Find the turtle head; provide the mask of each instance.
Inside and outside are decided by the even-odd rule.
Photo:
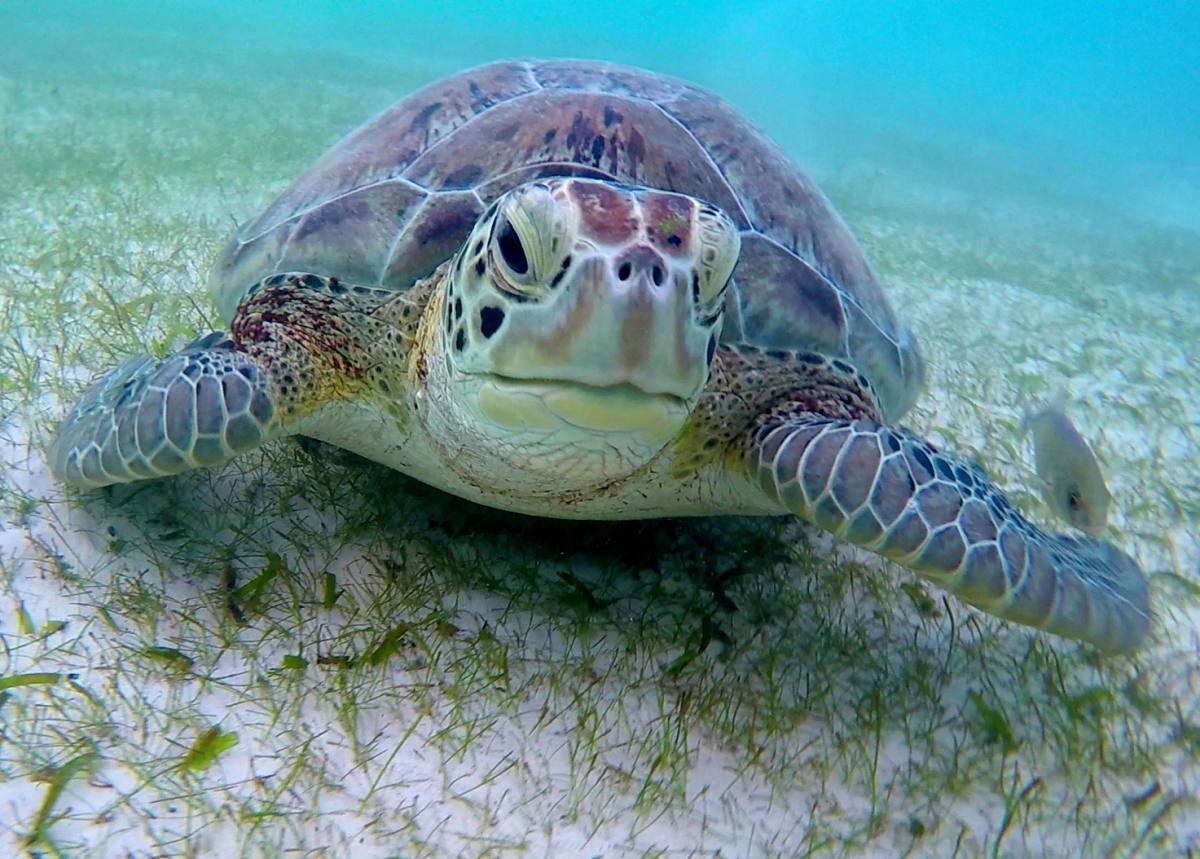
[[[693,197],[589,179],[565,178],[538,181],[517,187],[498,198],[480,218],[449,271],[442,305],[445,361],[451,397],[478,417],[479,426],[493,425],[511,441],[513,430],[547,433],[576,445],[594,442],[598,449],[622,448],[629,466],[641,465],[678,433],[705,384],[720,333],[725,289],[741,248],[737,229],[726,215]],[[619,474],[593,475],[610,480]]]

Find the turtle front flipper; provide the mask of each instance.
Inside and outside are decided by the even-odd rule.
[[[271,275],[252,287],[234,314],[228,337],[220,331],[198,339],[160,362],[145,354],[125,361],[90,388],[64,421],[48,450],[49,468],[66,483],[87,488],[175,474],[191,469],[219,464],[272,438],[288,434],[298,421],[330,402],[352,400],[377,385],[382,394],[401,389],[406,357],[420,320],[422,303],[434,283],[433,277],[412,290],[417,298],[376,288],[343,284],[336,278],[299,273]]]
[[[79,401],[61,425],[48,450],[48,466],[64,483],[87,488],[175,474],[195,468],[219,464],[282,433],[268,380],[255,358],[237,349],[224,332],[215,332],[191,343],[181,351],[158,361],[146,354],[127,359],[94,384]]]
[[[1093,538],[1048,534],[1022,517],[977,467],[946,455],[912,434],[867,419],[847,420],[806,413],[765,423],[750,436],[748,469],[766,493],[790,511],[847,540],[899,562],[988,613],[1067,637],[1086,641],[1109,653],[1131,652],[1145,640],[1151,624],[1146,580],[1134,560],[1109,544]]]

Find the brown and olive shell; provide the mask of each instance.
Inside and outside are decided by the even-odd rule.
[[[340,141],[227,243],[212,273],[211,286],[221,310],[228,318],[251,284],[280,271],[304,271],[401,291],[454,255],[492,199],[521,183],[546,176],[588,176],[689,194],[722,208],[741,229],[741,254],[728,295],[723,340],[767,348],[806,349],[848,359],[872,379],[885,417],[893,420],[909,407],[922,385],[923,363],[911,332],[899,323],[853,236],[813,182],[776,146],[719,97],[686,82],[627,67],[588,61],[511,61],[485,65],[436,82],[403,99]]]

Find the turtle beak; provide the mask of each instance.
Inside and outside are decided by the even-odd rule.
[[[688,277],[682,270],[676,272],[651,247],[634,247],[610,261],[597,254],[574,265],[571,279],[561,285],[555,300],[510,320],[511,327],[493,352],[494,372],[526,378],[536,366],[536,377],[602,387],[628,385],[644,393],[692,400],[707,382],[707,348],[710,331],[696,324]]]

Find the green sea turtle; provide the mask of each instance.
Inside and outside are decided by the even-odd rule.
[[[980,470],[896,426],[922,387],[924,364],[912,333],[898,321],[857,244],[825,198],[782,152],[719,98],[692,85],[638,70],[595,62],[519,61],[488,65],[439,81],[404,99],[342,140],[227,243],[209,283],[229,326],[161,360],[135,356],[99,379],[68,415],[48,451],[49,466],[64,482],[85,488],[150,478],[221,463],[270,439],[296,433],[339,445],[475,502],[542,516],[609,519],[712,514],[793,514],[896,561],[988,612],[1116,652],[1136,649],[1151,626],[1145,579],[1133,559],[1099,539],[1046,533],[1022,517]]]

